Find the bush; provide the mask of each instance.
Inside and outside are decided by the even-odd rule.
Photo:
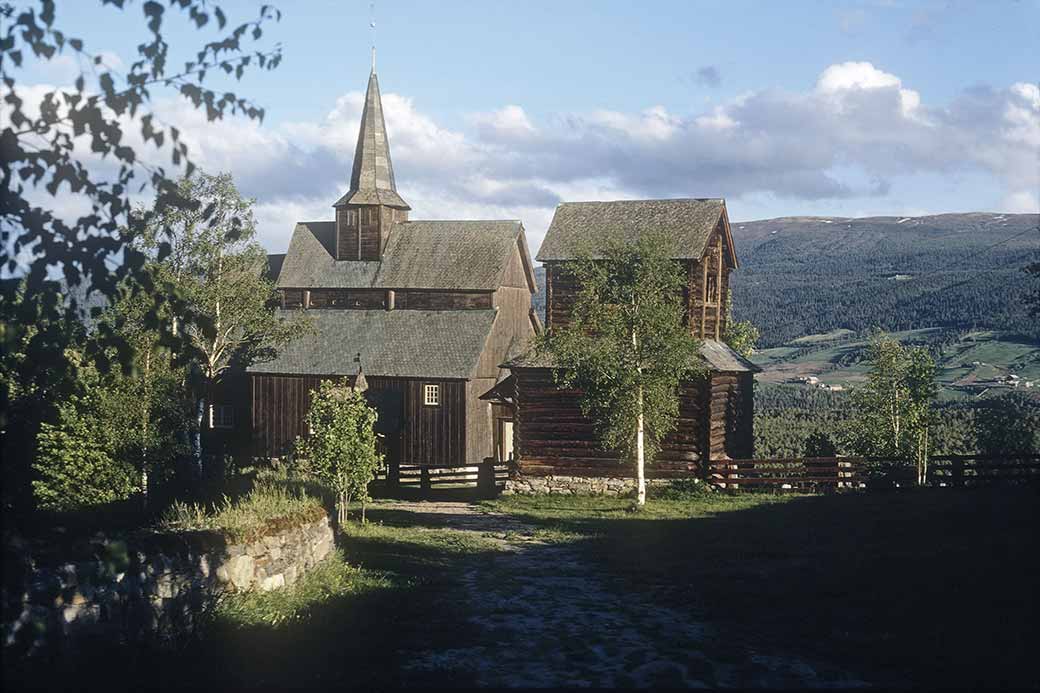
[[[382,455],[378,454],[374,426],[377,419],[377,411],[368,405],[362,393],[344,381],[324,381],[315,392],[306,419],[310,433],[296,440],[294,450],[294,463],[299,470],[318,479],[336,493],[337,522],[341,527],[346,523],[349,504],[352,499],[361,502],[363,523],[366,502],[370,500],[368,487],[383,462]]]
[[[131,465],[112,456],[107,437],[101,429],[98,418],[91,413],[91,404],[98,405],[97,399],[89,396],[85,398],[74,397],[59,407],[57,423],[43,423],[38,438],[37,458],[33,466],[38,478],[31,482],[37,504],[41,509],[67,511],[93,505],[100,505],[128,499],[138,490],[138,474]]]

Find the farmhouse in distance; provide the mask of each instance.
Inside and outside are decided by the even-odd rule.
[[[248,367],[248,385],[227,388],[228,398],[248,399],[249,407],[230,405],[249,426],[231,426],[253,456],[274,458],[288,454],[296,437],[307,434],[305,420],[313,391],[323,379],[364,379],[369,398],[379,411],[378,429],[391,471],[403,465],[474,465],[488,458],[517,461],[521,476],[627,477],[631,473],[598,444],[593,423],[581,415],[577,394],[555,387],[551,366],[529,356],[531,339],[543,326],[530,301],[537,288],[523,227],[519,221],[422,221],[409,219],[410,207],[397,191],[375,69],[368,82],[349,189],[335,204],[335,221],[298,222],[285,255],[270,257],[282,311],[305,310],[312,318],[313,332],[299,336],[269,360]],[[753,451],[753,374],[759,369],[723,343],[730,272],[738,267],[725,202],[719,198],[566,203],[559,205],[537,259],[545,264],[547,279],[546,329],[566,325],[577,288],[564,269],[580,242],[619,232],[629,239],[652,230],[669,234],[688,279],[683,294],[688,327],[704,343],[701,352],[710,376],[682,385],[680,417],[676,431],[666,439],[652,475],[669,476],[703,472],[703,460],[748,457]]]

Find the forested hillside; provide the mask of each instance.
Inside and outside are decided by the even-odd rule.
[[[752,320],[761,330],[760,347],[776,346],[803,335],[822,333],[841,328],[859,331],[876,325],[891,331],[930,327],[995,329],[1038,336],[1038,328],[1028,318],[1022,300],[1032,281],[1021,269],[1040,255],[1040,233],[1037,215],[972,213],[916,217],[877,217],[853,219],[834,217],[792,217],[732,224],[732,230],[741,268],[732,275],[734,317]],[[544,291],[535,298],[539,308],[543,308]],[[544,289],[544,273],[540,267],[536,275]]]

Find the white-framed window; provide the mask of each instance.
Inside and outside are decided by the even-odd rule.
[[[226,404],[210,404],[210,428],[229,429],[234,427],[234,409],[232,405]]]
[[[439,395],[439,385],[435,384],[424,384],[423,389],[423,397],[424,405],[429,406],[438,406],[440,402]]]
[[[346,213],[346,221],[347,225],[351,227],[356,226],[358,221],[357,216],[357,210],[352,209],[348,209]]]

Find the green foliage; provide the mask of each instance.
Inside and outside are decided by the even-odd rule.
[[[138,477],[133,466],[113,453],[114,439],[118,434],[97,412],[102,411],[106,400],[105,393],[95,382],[87,387],[85,394],[72,396],[58,407],[57,420],[53,423],[42,423],[38,439],[38,452],[34,467],[38,477],[31,482],[38,507],[49,510],[75,510],[86,506],[99,505],[129,499],[139,488]]]
[[[280,19],[278,11],[265,5],[254,20],[232,26],[221,9],[207,0],[187,0],[168,4],[101,1],[95,11],[102,14],[130,10],[142,19],[129,45],[137,45],[137,59],[126,69],[112,67],[103,46],[91,46],[62,15],[66,2],[0,2],[0,79],[3,85],[4,118],[0,128],[0,174],[5,192],[0,201],[0,225],[4,230],[0,264],[7,279],[0,280],[0,367],[0,378],[7,396],[0,419],[3,431],[4,510],[28,511],[32,495],[29,482],[40,423],[54,417],[54,404],[75,388],[77,366],[65,359],[72,348],[105,373],[113,363],[128,365],[132,351],[121,333],[101,328],[85,349],[76,325],[87,317],[92,303],[115,296],[120,285],[151,299],[148,321],[158,327],[157,307],[177,297],[155,291],[145,255],[131,242],[153,214],[132,214],[132,198],[148,188],[157,194],[156,209],[188,209],[197,203],[178,194],[174,179],[146,152],[154,147],[159,156],[190,173],[194,167],[176,124],[159,120],[153,110],[153,98],[180,95],[211,122],[231,113],[262,121],[263,109],[228,90],[229,84],[212,84],[222,76],[275,68],[281,62],[281,48],[250,51],[247,43],[259,40],[270,22]],[[78,75],[37,97],[21,80],[59,62],[78,67]],[[47,199],[72,192],[88,211],[80,216],[62,214]],[[211,17],[219,32],[193,47],[180,40],[208,23]],[[172,61],[170,33],[178,35],[176,52],[190,57],[181,68]],[[190,28],[164,33],[179,18]],[[167,330],[165,337],[171,345],[176,342]]]
[[[256,240],[256,224],[252,209],[254,201],[241,196],[229,174],[212,175],[198,173],[180,179],[178,193],[198,205],[191,209],[157,208],[142,237],[141,246],[156,255],[153,265],[158,281],[174,290],[183,300],[187,309],[183,329],[207,379],[212,383],[235,361],[245,366],[265,357],[300,331],[302,316],[289,320],[275,316],[277,293],[267,274],[267,253]],[[168,253],[160,256],[159,250],[165,239]]]
[[[746,358],[750,358],[760,337],[759,329],[750,321],[735,321],[732,316],[732,294],[728,292],[726,304],[726,330],[722,340],[727,344],[737,353]]]
[[[360,500],[364,514],[364,504],[369,501],[368,487],[383,463],[382,455],[378,453],[374,427],[377,417],[377,411],[368,405],[363,395],[345,382],[326,380],[313,393],[311,406],[306,418],[310,434],[296,440],[294,452],[295,463],[304,471],[314,476],[330,487],[337,494],[340,525],[345,524],[350,499]]]
[[[852,390],[853,415],[847,428],[849,448],[856,454],[883,457],[895,457],[914,462],[917,467],[919,483],[924,483],[929,451],[929,432],[935,419],[933,404],[937,393],[935,363],[928,351],[920,347],[908,348],[879,332],[871,339],[867,357],[870,366],[867,383]]]
[[[196,503],[175,502],[164,512],[158,528],[167,531],[213,530],[222,531],[232,542],[245,541],[263,530],[271,522],[277,520],[298,520],[303,521],[316,518],[323,513],[320,500],[295,489],[271,480],[260,480],[246,496],[236,501],[226,496],[210,508]]]
[[[594,258],[588,253],[566,264],[564,269],[574,275],[580,288],[573,308],[572,321],[566,329],[553,329],[539,338],[536,348],[550,356],[557,367],[557,384],[582,391],[581,410],[595,422],[603,447],[620,452],[627,461],[637,460],[637,420],[642,416],[645,433],[645,458],[653,460],[664,437],[674,428],[679,410],[678,383],[704,373],[698,355],[698,344],[684,324],[684,309],[681,299],[685,278],[681,265],[670,258],[668,239],[648,233],[634,243],[608,238],[601,256]]]
[[[1015,392],[981,402],[976,411],[975,432],[978,450],[983,454],[988,455],[1023,454],[1040,454],[1040,397],[1020,392]]]

